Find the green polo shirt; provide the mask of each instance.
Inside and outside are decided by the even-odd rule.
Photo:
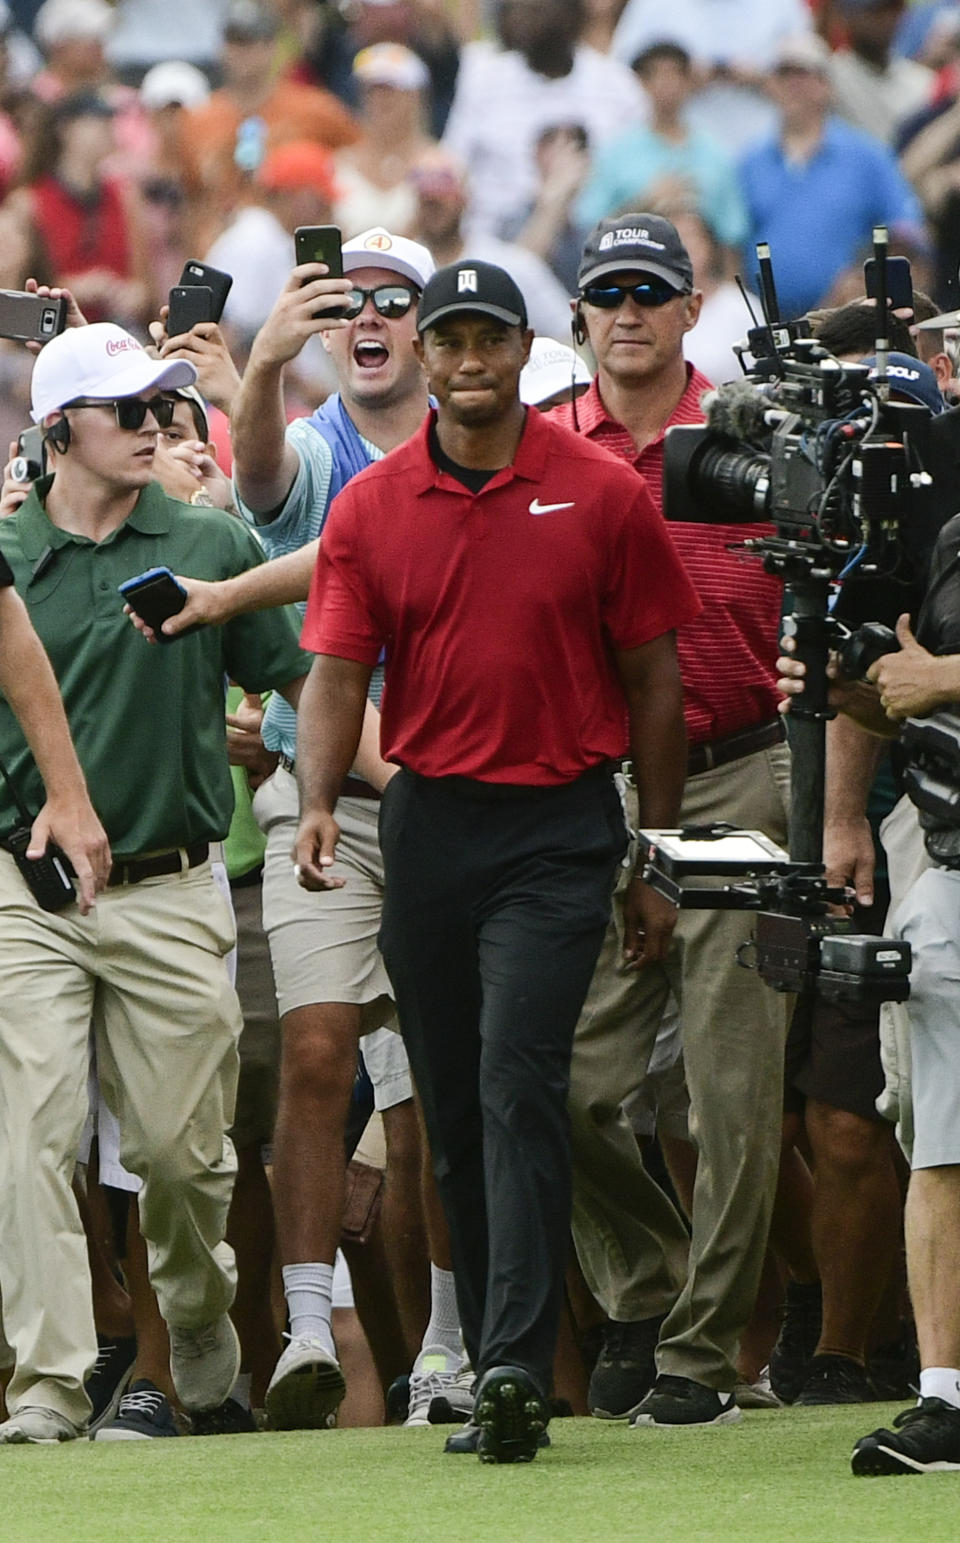
[[[217,509],[195,508],[169,498],[156,482],[146,486],[125,523],[100,543],[59,529],[48,520],[43,503],[53,478],[40,479],[16,514],[0,521],[0,547],[53,664],[91,796],[118,859],[226,836],[235,800],[227,758],[224,710],[225,679],[234,679],[250,692],[263,692],[305,675],[313,658],[299,648],[297,617],[291,608],[241,616],[222,627],[208,627],[165,645],[149,645],[125,617],[117,585],[151,567],[165,565],[175,572],[210,580],[224,579],[264,560],[258,542],[242,521]],[[34,813],[43,801],[42,784],[20,729],[6,702],[0,697],[0,754],[27,808]],[[0,832],[19,822],[4,786],[0,790]]]

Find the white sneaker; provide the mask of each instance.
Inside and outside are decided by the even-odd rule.
[[[219,1407],[227,1398],[240,1372],[241,1356],[239,1340],[229,1315],[223,1314],[220,1318],[197,1329],[169,1326],[171,1376],[180,1401],[186,1411],[201,1411]]]
[[[736,1383],[734,1390],[735,1401],[740,1409],[759,1409],[782,1408],[782,1402],[771,1388],[768,1369],[764,1368],[755,1382],[749,1383],[741,1380]]]
[[[443,1346],[425,1346],[417,1357],[410,1375],[409,1412],[404,1424],[408,1427],[452,1423],[459,1424],[471,1417],[473,1410],[473,1390],[475,1379],[473,1369],[464,1357],[453,1354]],[[433,1409],[435,1399],[440,1404]]]
[[[45,1407],[26,1406],[0,1425],[0,1444],[55,1444],[76,1439],[82,1435],[83,1431],[58,1412]]]
[[[279,1430],[332,1428],[336,1423],[336,1411],[345,1394],[346,1384],[340,1365],[319,1338],[298,1336],[291,1338],[279,1359],[266,1392],[265,1403],[270,1428]]]

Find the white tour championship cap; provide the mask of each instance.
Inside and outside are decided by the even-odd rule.
[[[535,406],[571,386],[590,385],[592,377],[584,361],[572,348],[550,338],[537,336],[533,339],[529,358],[521,372],[519,382],[519,396],[524,405]]]
[[[133,336],[114,323],[102,322],[80,327],[68,328],[44,346],[35,363],[31,383],[31,416],[38,424],[48,414],[79,398],[85,397],[111,399],[136,395],[153,386],[167,390],[174,390],[194,383],[198,377],[194,366],[186,360],[163,360],[151,357]]]
[[[380,227],[375,227],[351,238],[343,244],[342,253],[344,275],[359,268],[374,267],[387,269],[408,278],[422,290],[435,271],[435,265],[432,255],[426,247],[410,239],[395,235]]]

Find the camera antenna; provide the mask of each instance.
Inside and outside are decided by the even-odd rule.
[[[754,328],[758,327],[758,320],[748,292],[741,276],[738,272],[735,276],[735,281],[752,322]]]
[[[879,399],[884,402],[889,398],[888,366],[889,346],[889,319],[887,285],[888,232],[886,226],[876,226],[873,231],[873,246],[876,281],[877,333],[875,348],[876,365],[875,382]]]

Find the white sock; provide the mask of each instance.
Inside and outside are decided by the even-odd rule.
[[[250,1394],[253,1374],[241,1372],[238,1376],[230,1397],[248,1411],[251,1407]]]
[[[332,1264],[310,1262],[284,1266],[281,1271],[290,1320],[290,1333],[292,1338],[302,1337],[318,1339],[332,1356],[336,1354],[331,1327],[331,1309],[333,1270]]]
[[[440,1269],[431,1263],[431,1308],[430,1319],[423,1337],[422,1346],[442,1346],[451,1356],[464,1357],[461,1335],[454,1276],[452,1272]]]
[[[934,1367],[920,1370],[920,1398],[937,1398],[956,1408],[960,1408],[960,1371],[956,1368]]]

